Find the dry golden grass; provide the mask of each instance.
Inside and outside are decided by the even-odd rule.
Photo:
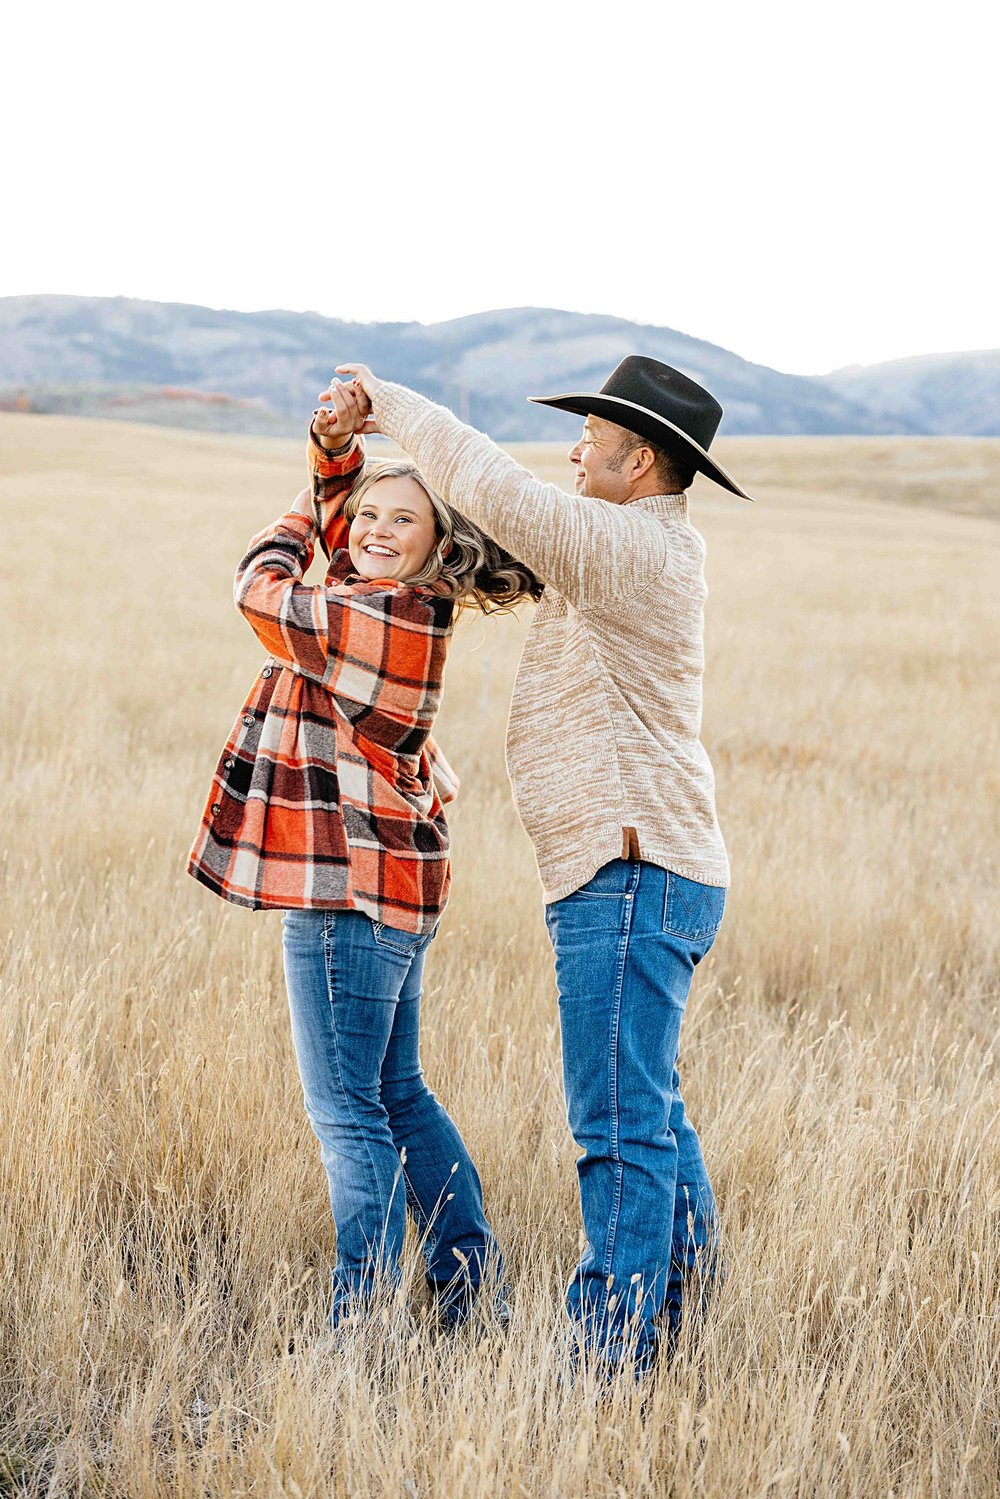
[[[990,519],[946,510],[996,511],[997,443],[729,442],[723,454],[761,498],[755,510],[700,485],[695,518],[709,540],[709,663],[705,730],[736,878],[723,932],[695,987],[682,1040],[686,1089],[721,1199],[730,1272],[705,1332],[644,1392],[566,1384],[561,1288],[579,1248],[573,1146],[565,1130],[551,964],[531,854],[511,811],[502,764],[502,726],[523,623],[468,619],[457,633],[439,736],[465,778],[455,825],[456,893],[429,964],[424,1063],[482,1167],[489,1211],[511,1267],[516,1317],[509,1338],[435,1344],[388,1308],[389,1369],[358,1349],[335,1358],[282,1355],[287,1335],[322,1325],[333,1240],[322,1169],[304,1117],[286,1025],[277,918],[226,908],[182,873],[211,770],[260,653],[229,603],[231,571],[245,541],[300,485],[296,445],[11,416],[0,418],[6,688],[0,784],[4,1065],[0,1088],[2,1311],[0,1493],[109,1495],[429,1495],[912,1496],[995,1495],[1000,1479],[1000,1082],[997,1067],[997,650],[990,626],[1000,533]],[[560,471],[557,452],[529,450],[538,470]]]

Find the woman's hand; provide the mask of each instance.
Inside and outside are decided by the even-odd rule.
[[[362,389],[369,403],[371,403],[382,382],[376,377],[368,366],[361,364],[346,364],[337,367],[336,374],[353,376],[353,382]]]
[[[307,519],[313,519],[313,511],[311,490],[307,488],[300,491],[292,507],[290,507],[289,513],[302,516]]]
[[[354,381],[345,384],[334,379],[328,389],[318,399],[332,403],[332,410],[320,408],[313,413],[313,431],[320,446],[327,450],[344,447],[355,433],[376,430],[367,421],[370,408],[369,398],[360,384]]]

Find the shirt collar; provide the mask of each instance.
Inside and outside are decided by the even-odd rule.
[[[640,508],[649,513],[660,516],[688,520],[688,500],[684,492],[676,494],[644,496],[631,502],[627,508]]]

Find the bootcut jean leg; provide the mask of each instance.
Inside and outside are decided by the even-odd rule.
[[[424,1083],[418,1057],[419,1009],[424,954],[433,934],[422,937],[387,927],[356,911],[289,911],[283,919],[283,949],[292,1034],[308,1118],[320,1144],[337,1234],[337,1260],[332,1279],[331,1325],[355,1307],[371,1302],[380,1282],[397,1283],[408,1200],[422,1231],[429,1230],[423,1250],[441,1279],[451,1284],[464,1256],[475,1276],[496,1246],[484,1216],[480,1181],[456,1127]]]
[[[502,1272],[499,1251],[485,1215],[480,1177],[455,1124],[426,1083],[420,1058],[419,1031],[423,959],[422,952],[411,966],[400,993],[394,1022],[381,1071],[381,1096],[387,1111],[394,1146],[402,1162],[407,1201],[419,1230],[427,1277],[440,1313],[453,1325],[466,1319],[485,1273],[499,1276]]]
[[[645,862],[614,860],[578,891],[546,907],[546,920],[555,951],[568,1119],[581,1154],[578,1171],[586,1248],[568,1289],[567,1304],[585,1346],[613,1365],[632,1358],[638,1371],[648,1367],[655,1355],[660,1318],[666,1318],[675,1332],[680,1319],[685,1276],[708,1256],[717,1236],[717,1212],[698,1137],[682,1103],[677,1065],[680,1029],[694,968],[710,947],[722,918],[725,891],[687,880]]]

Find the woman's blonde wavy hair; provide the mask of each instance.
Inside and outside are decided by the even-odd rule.
[[[423,569],[405,580],[407,585],[431,585],[444,588],[460,606],[479,608],[485,613],[509,609],[527,597],[537,601],[544,586],[530,569],[519,562],[464,515],[447,504],[433,491],[414,464],[407,460],[391,460],[368,465],[343,505],[343,515],[350,522],[356,517],[365,493],[383,478],[412,477],[428,496],[435,517],[436,545]]]

